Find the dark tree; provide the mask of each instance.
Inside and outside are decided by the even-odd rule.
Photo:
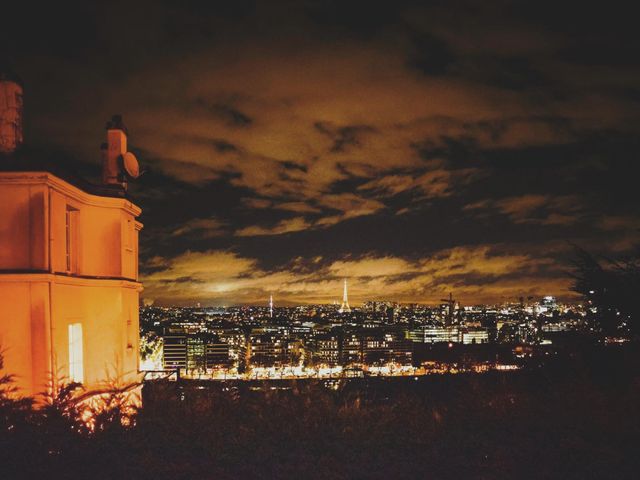
[[[640,257],[637,253],[633,256],[622,260],[617,260],[601,257],[597,257],[583,249],[576,247],[575,257],[572,261],[573,269],[571,275],[574,279],[573,290],[581,295],[591,308],[589,318],[594,328],[604,335],[618,335],[623,334],[640,335]]]

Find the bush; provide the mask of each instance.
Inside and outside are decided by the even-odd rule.
[[[640,376],[628,366],[638,362],[638,353],[633,345],[626,351],[618,351],[604,363],[618,372],[617,376],[594,367],[610,355],[600,350],[593,365],[588,357],[570,366],[518,373],[472,374],[401,379],[362,380],[345,383],[336,391],[326,389],[322,381],[258,383],[153,382],[144,386],[144,407],[132,418],[117,400],[107,401],[105,413],[88,428],[79,400],[84,392],[76,385],[68,385],[37,410],[29,400],[13,400],[2,393],[2,478],[99,478],[166,479],[304,478],[308,479],[519,478],[635,478],[640,466],[636,450],[640,447]]]

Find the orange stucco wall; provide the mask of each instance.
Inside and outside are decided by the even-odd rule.
[[[45,200],[47,188],[43,185],[3,184],[0,188],[0,269],[16,270],[20,269],[29,270],[41,270],[46,269],[46,246],[45,235],[46,223],[44,219]]]
[[[83,351],[84,383],[89,388],[98,388],[106,381],[114,379],[126,384],[137,379],[138,361],[138,305],[141,286],[137,281],[138,231],[142,226],[134,219],[141,211],[126,199],[90,195],[47,173],[0,173],[0,346],[4,351],[5,372],[16,374],[17,385],[23,394],[33,395],[45,390],[52,375],[66,378],[69,374],[68,324],[81,322],[83,331]],[[67,245],[66,212],[69,207],[77,213],[74,237],[74,267],[72,271],[67,270]]]
[[[68,324],[79,322],[83,324],[83,339],[85,383],[89,385],[98,385],[104,381],[114,380],[128,382],[133,381],[138,371],[138,324],[138,291],[134,285],[111,285],[109,281],[99,285],[78,284],[74,281],[54,284],[52,295],[52,316],[54,320],[52,327],[53,343],[56,347],[54,361],[57,369],[63,373],[68,373]]]

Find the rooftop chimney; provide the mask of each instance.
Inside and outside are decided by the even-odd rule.
[[[123,123],[121,115],[114,115],[110,121],[106,124],[107,134],[107,142],[102,144],[101,148],[103,169],[102,179],[104,185],[116,185],[122,187],[125,191],[129,180],[137,179],[141,173],[139,164],[134,154],[127,151],[127,130]]]
[[[4,73],[0,73],[0,154],[12,154],[23,142],[22,116],[23,104],[23,90],[21,82],[17,77]]]
[[[123,186],[124,180],[121,174],[121,159],[127,151],[127,130],[123,123],[121,115],[113,115],[112,119],[106,124],[107,134],[107,142],[101,146],[102,152],[103,172],[102,179],[104,185],[119,185]]]

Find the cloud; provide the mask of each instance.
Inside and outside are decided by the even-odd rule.
[[[344,152],[350,147],[357,147],[362,146],[362,140],[365,134],[370,134],[376,131],[373,127],[365,125],[353,125],[336,127],[326,122],[317,122],[313,125],[319,132],[331,139],[333,143],[329,151],[332,153],[340,153]]]
[[[608,215],[598,220],[597,223],[598,228],[606,231],[625,230],[640,230],[640,217],[629,215]]]
[[[275,209],[311,214],[315,217],[312,221],[301,216],[284,219],[270,226],[251,225],[237,230],[236,235],[242,237],[252,236],[279,235],[308,230],[328,227],[349,219],[373,214],[384,208],[384,204],[378,201],[362,197],[349,193],[325,195],[317,201],[319,207],[314,207],[301,202],[288,202],[276,205]],[[318,212],[329,212],[325,215],[318,217]]]
[[[377,255],[373,253],[356,258],[326,262],[322,257],[294,259],[288,266],[272,270],[262,269],[256,259],[245,258],[227,251],[187,252],[172,259],[155,259],[154,268],[162,268],[145,277],[145,296],[162,302],[169,298],[185,302],[199,301],[205,303],[235,302],[262,303],[272,291],[282,301],[301,303],[330,302],[339,298],[343,279],[348,279],[351,298],[356,303],[369,299],[378,299],[435,303],[450,290],[467,303],[501,301],[525,294],[544,295],[552,286],[555,294],[569,295],[569,277],[558,278],[554,263],[548,259],[500,251],[505,247],[498,245],[476,247],[459,247],[438,252],[430,256],[416,259]]]
[[[345,275],[354,270],[354,294],[382,291],[401,299],[424,299],[451,289],[471,299],[513,294],[518,278],[534,291],[563,287],[563,275],[535,259],[555,259],[553,254],[535,247],[573,239],[608,254],[630,249],[635,241],[632,218],[640,208],[637,191],[639,138],[637,55],[632,55],[637,27],[624,9],[595,9],[582,5],[579,19],[572,8],[552,3],[462,1],[453,9],[442,2],[370,2],[365,9],[357,2],[202,2],[198,5],[116,1],[73,10],[87,16],[80,22],[65,9],[45,5],[37,22],[24,2],[12,2],[3,12],[12,19],[0,32],[0,48],[25,80],[27,141],[45,155],[61,150],[78,164],[98,168],[104,121],[117,111],[123,114],[130,132],[129,144],[149,171],[130,188],[131,197],[143,207],[142,257],[153,271],[167,270],[176,298],[201,298],[197,285],[212,283],[206,275],[190,274],[192,251],[228,252],[217,260],[250,268],[225,287],[227,301],[260,299],[267,280],[294,299],[329,299],[340,282],[328,268],[333,260]],[[310,265],[305,256],[323,259],[312,267],[322,281],[301,276]],[[500,240],[503,250],[477,250]],[[148,288],[157,288],[159,280],[154,276]],[[404,274],[392,274],[398,266],[406,267]],[[156,295],[170,298],[160,287]]]
[[[242,201],[243,205],[251,209],[263,209],[271,207],[273,203],[270,199],[256,198],[243,198]]]
[[[331,194],[325,195],[318,199],[318,203],[324,208],[337,211],[341,213],[343,218],[353,218],[359,216],[372,214],[384,208],[384,204],[382,202],[357,195],[353,193],[342,193],[340,194]]]
[[[194,218],[180,225],[171,232],[171,236],[197,235],[202,238],[207,238],[216,237],[225,234],[226,224],[218,219],[214,218]]]
[[[591,241],[589,247],[593,250],[599,250],[606,255],[614,257],[620,254],[627,255],[632,252],[637,254],[640,249],[640,218],[636,215],[607,215],[598,219],[595,223],[596,227],[606,235],[605,239],[598,242]]]
[[[355,260],[337,261],[332,263],[327,270],[333,275],[339,277],[357,278],[360,277],[387,277],[405,274],[411,271],[413,267],[411,263],[403,259],[394,257],[366,257]]]
[[[196,105],[203,107],[214,115],[222,119],[228,125],[234,127],[248,127],[253,121],[251,117],[235,108],[227,104],[221,103],[215,103],[212,105],[208,105],[206,101],[202,98],[197,98],[195,101]]]
[[[484,213],[498,212],[509,217],[511,221],[517,224],[530,223],[545,225],[570,225],[579,221],[581,217],[581,212],[584,207],[584,202],[577,196],[565,195],[559,196],[536,194],[527,194],[495,200],[482,200],[466,205],[463,210],[472,211],[480,211]]]
[[[270,227],[252,226],[245,227],[235,232],[236,236],[251,236],[274,235],[278,235],[301,231],[307,229],[312,226],[302,217],[293,217],[295,218],[285,219]]]
[[[151,286],[155,283],[163,284],[173,282],[179,279],[188,278],[195,282],[208,282],[213,283],[222,282],[231,278],[236,278],[254,268],[256,264],[255,260],[242,258],[231,252],[223,251],[194,252],[188,251],[172,259],[153,258],[150,263],[152,267],[166,266],[163,270],[158,271],[147,276],[147,280]]]
[[[304,202],[284,202],[282,203],[278,203],[274,208],[281,210],[290,211],[300,213],[307,213],[311,214],[320,213],[321,209]]]
[[[416,175],[402,174],[387,174],[371,180],[359,186],[358,190],[383,197],[392,196],[416,190],[420,192],[420,198],[426,199],[447,197],[455,193],[456,187],[463,185],[472,178],[480,173],[477,169],[471,168],[455,170],[451,170],[444,168],[436,168]]]

